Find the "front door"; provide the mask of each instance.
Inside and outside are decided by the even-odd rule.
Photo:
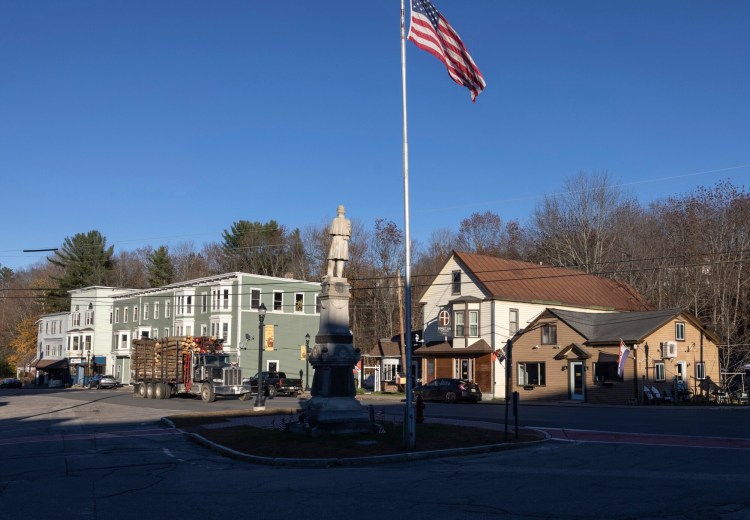
[[[585,399],[584,371],[584,363],[580,361],[574,361],[569,363],[570,381],[570,396],[571,400],[582,401]]]

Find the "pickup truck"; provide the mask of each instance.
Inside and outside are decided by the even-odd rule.
[[[277,395],[298,396],[302,391],[302,380],[298,378],[288,378],[284,372],[271,372],[263,371],[262,376],[264,389],[264,395],[272,399]],[[243,384],[249,385],[251,389],[251,393],[256,393],[258,385],[258,375],[257,373],[249,379],[243,380]]]

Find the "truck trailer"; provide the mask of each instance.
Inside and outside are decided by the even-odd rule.
[[[222,342],[214,338],[185,336],[159,339],[133,339],[131,359],[132,380],[134,387],[134,394],[143,398],[164,399],[180,395],[198,395],[206,402],[213,402],[217,396],[237,396],[242,400],[248,400],[251,390],[250,386],[242,383],[240,368],[230,363],[228,354],[223,352]]]

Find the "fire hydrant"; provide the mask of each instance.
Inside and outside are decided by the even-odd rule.
[[[416,399],[416,423],[424,423],[424,413],[425,405],[423,397],[419,394]]]

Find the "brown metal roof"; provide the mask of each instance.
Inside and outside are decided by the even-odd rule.
[[[625,283],[612,279],[588,274],[581,271],[483,255],[454,251],[454,256],[493,298],[512,301],[572,306],[586,308],[597,308],[628,311],[653,309],[650,303],[632,287]]]

